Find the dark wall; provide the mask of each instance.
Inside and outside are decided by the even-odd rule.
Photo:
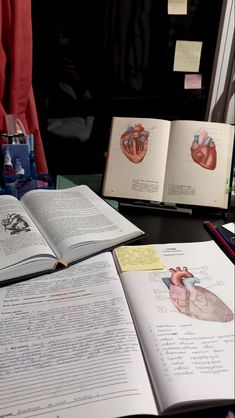
[[[32,0],[33,31],[34,37],[34,57],[33,80],[39,115],[50,171],[79,172],[103,172],[105,161],[103,155],[107,148],[111,119],[114,115],[127,116],[154,117],[168,119],[193,119],[204,120],[222,4],[222,0],[188,0],[188,14],[184,16],[167,15],[167,0],[102,0],[96,1],[86,0],[82,1],[66,0]],[[199,72],[202,74],[202,90],[184,90],[184,73],[173,71],[175,40],[203,41],[203,45]],[[54,118],[75,117],[86,118],[87,114],[95,117],[89,139],[85,143],[70,137],[62,139],[48,132],[48,119]],[[65,162],[59,154],[65,147],[65,143],[72,151],[77,150],[77,156],[72,167]],[[58,157],[55,161],[53,150],[56,141]]]

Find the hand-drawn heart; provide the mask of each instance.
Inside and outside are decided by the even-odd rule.
[[[217,158],[217,154],[215,144],[211,137],[209,137],[207,131],[203,130],[199,133],[200,134],[194,135],[194,139],[190,149],[192,158],[194,162],[195,162],[205,169],[214,170],[216,167]]]
[[[148,146],[148,140],[149,132],[145,130],[141,124],[137,124],[134,126],[129,126],[127,130],[123,133],[120,139],[120,146],[123,153],[131,162],[137,164],[141,162],[144,158],[146,154]]]

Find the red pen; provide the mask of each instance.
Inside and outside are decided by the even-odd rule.
[[[223,249],[224,248],[232,258],[234,262],[235,260],[235,251],[233,251],[231,247],[228,244],[217,230],[215,226],[210,222],[208,221],[204,221],[203,223],[206,229],[215,241],[218,241],[219,245],[220,243]]]

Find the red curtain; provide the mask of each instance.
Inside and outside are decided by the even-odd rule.
[[[5,114],[14,114],[15,117],[20,119],[24,126],[27,133],[33,133],[35,142],[35,159],[38,173],[42,172],[46,173],[48,170],[43,147],[39,126],[32,85],[32,31],[31,8],[31,0],[1,0],[0,3],[0,131],[6,130],[5,121]]]

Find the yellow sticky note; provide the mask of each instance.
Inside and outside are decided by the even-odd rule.
[[[161,260],[156,250],[153,245],[141,245],[139,246],[123,246],[115,249],[115,253],[119,264],[119,266],[122,272],[127,271],[139,271],[148,270],[163,269],[164,265]]]
[[[171,15],[186,15],[187,13],[187,0],[168,0],[168,14]]]
[[[186,41],[179,41],[179,39],[176,43],[175,51],[174,64],[173,70],[175,71],[192,72],[197,72],[199,71],[200,61],[201,56],[202,42]]]

